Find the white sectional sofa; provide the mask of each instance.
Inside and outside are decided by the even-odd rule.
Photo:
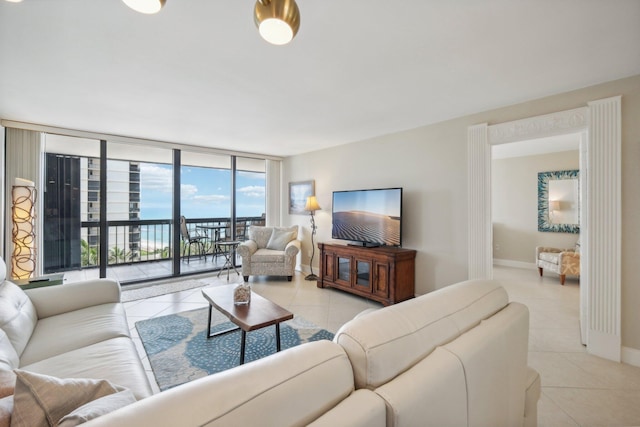
[[[509,301],[506,291],[494,281],[467,281],[388,307],[363,313],[343,326],[337,333],[333,342],[325,341],[304,344],[245,365],[191,382],[142,400],[88,422],[87,426],[225,426],[248,425],[273,426],[490,426],[494,427],[533,426],[537,425],[537,404],[540,394],[540,377],[527,363],[529,317],[527,306]]]
[[[24,290],[6,279],[6,266],[0,257],[0,370],[12,370],[17,369],[60,378],[77,378],[106,379],[117,385],[130,389],[137,400],[152,395],[152,390],[134,343],[130,336],[125,311],[120,299],[120,285],[113,280],[102,279]]]

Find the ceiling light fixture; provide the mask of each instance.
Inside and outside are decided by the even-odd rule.
[[[22,2],[22,0],[6,0],[9,2],[13,2],[15,3]]]
[[[294,38],[298,31],[300,24],[300,15],[298,7],[295,0],[257,0],[254,12],[254,20],[259,32],[263,39],[272,44],[279,45],[283,45],[288,43]]]
[[[166,0],[122,0],[126,5],[135,11],[147,14],[153,14],[159,12],[165,4]]]

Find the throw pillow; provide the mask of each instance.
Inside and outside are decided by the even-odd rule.
[[[271,227],[257,226],[250,226],[249,231],[249,239],[255,241],[257,245],[258,249],[266,248],[268,242],[273,230]]]
[[[63,417],[59,422],[58,427],[72,427],[113,411],[120,408],[136,402],[136,399],[132,391],[127,389],[123,391],[105,396],[85,404],[81,406],[69,414]]]
[[[281,251],[285,249],[286,245],[293,239],[293,232],[274,229],[266,247],[268,249],[277,250]]]
[[[17,377],[14,394],[14,404],[11,427],[46,426],[54,426],[65,416],[85,404],[101,397],[125,390],[123,387],[116,386],[106,380],[86,379],[61,379],[46,375],[20,370],[15,370]]]
[[[13,409],[13,396],[8,396],[0,399],[0,427],[10,427],[11,421],[11,417]]]
[[[7,396],[13,395],[16,382],[16,375],[13,371],[2,369],[0,372],[0,398],[3,398]]]

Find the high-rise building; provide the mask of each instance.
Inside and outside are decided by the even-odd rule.
[[[76,269],[88,265],[97,265],[100,239],[98,222],[100,218],[100,162],[98,158],[46,153],[46,169],[44,203],[45,207],[43,225],[45,230],[43,241],[45,250],[44,263],[44,273]],[[107,221],[127,221],[140,219],[140,167],[138,162],[115,160],[108,160],[107,165]],[[140,226],[125,224],[109,226],[109,249],[112,262],[120,262],[137,259],[140,252]]]

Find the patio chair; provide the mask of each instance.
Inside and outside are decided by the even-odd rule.
[[[182,243],[183,241],[182,257],[185,257],[185,251],[186,253],[187,262],[189,262],[191,254],[191,246],[195,244],[198,249],[198,256],[201,257],[204,253],[206,262],[205,246],[205,242],[208,236],[203,236],[198,234],[194,235],[191,235],[187,226],[185,216],[180,216],[180,228]]]

